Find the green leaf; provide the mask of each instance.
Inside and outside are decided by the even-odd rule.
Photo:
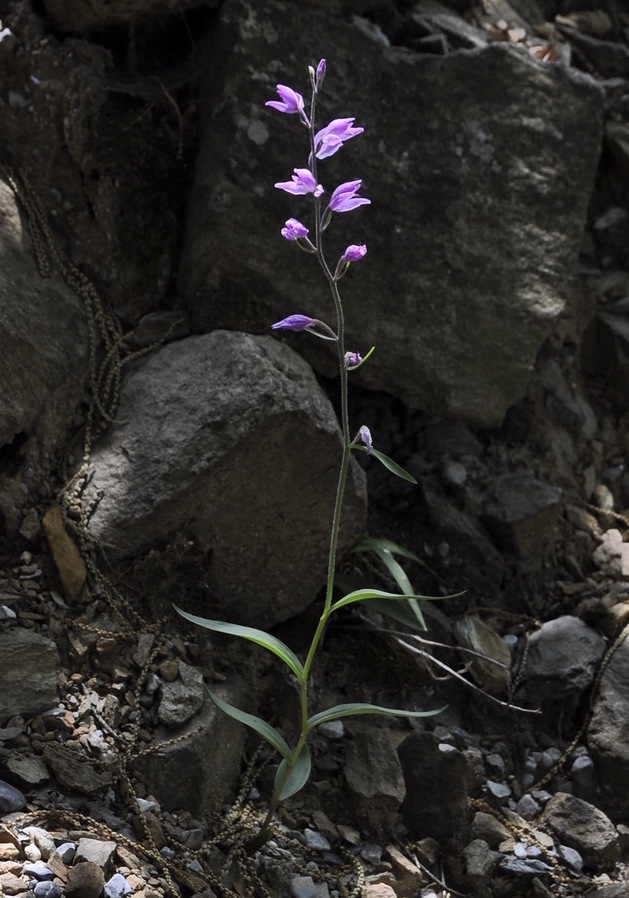
[[[216,706],[227,715],[251,728],[269,743],[283,758],[287,759],[291,757],[291,752],[290,748],[280,733],[275,730],[272,726],[262,719],[240,709],[222,700],[215,694],[208,690],[209,696]]]
[[[189,614],[174,604],[175,610],[184,618],[197,625],[212,631],[235,636],[254,642],[276,655],[292,670],[301,683],[303,680],[304,672],[302,664],[292,650],[280,640],[264,631],[254,628],[204,618]]]
[[[419,600],[432,598],[413,594],[399,594],[371,588],[365,588],[356,590],[337,600],[330,608],[330,612],[335,611],[352,603],[359,602],[369,601],[373,599],[394,600],[398,601],[403,600],[410,601],[420,599]]]
[[[364,703],[350,703],[335,706],[310,717],[307,722],[309,729],[313,728],[323,723],[349,716],[368,714],[395,717],[416,718],[433,716],[442,712],[445,707],[430,711],[412,711],[401,709],[391,709],[376,705]]]
[[[367,447],[356,444],[352,444],[350,448],[363,451],[379,460],[391,473],[413,484],[417,484],[417,480],[412,475],[406,471],[398,464],[383,453],[373,448],[370,451]]]
[[[277,800],[282,801],[300,791],[309,779],[311,771],[311,754],[308,746],[305,742],[294,764],[289,772],[289,762],[286,758],[281,762],[277,770],[275,778],[275,790],[280,790]]]
[[[395,603],[384,600],[373,599],[366,602],[367,607],[376,611],[416,631],[427,632],[428,628],[422,613],[420,621],[409,604]]]
[[[422,565],[426,564],[416,554],[395,542],[385,538],[378,538],[367,535],[363,535],[353,548],[353,552],[370,551],[378,551],[383,550],[412,560]]]

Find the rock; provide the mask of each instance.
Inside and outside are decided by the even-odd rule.
[[[78,750],[68,749],[57,743],[50,742],[45,744],[42,756],[44,761],[50,769],[52,769],[59,784],[72,792],[76,791],[88,796],[92,796],[106,790],[113,783],[113,777],[110,772],[97,770],[84,758],[80,756]]]
[[[61,507],[56,504],[47,509],[42,521],[48,544],[54,560],[65,596],[69,602],[76,602],[82,591],[86,578],[86,570],[85,563],[75,543],[67,532],[63,520]]]
[[[407,895],[419,895],[422,880],[422,876],[420,868],[406,857],[403,853],[394,846],[390,844],[386,846],[386,855],[392,866],[393,872],[395,876],[395,882],[392,886],[397,898],[403,898]]]
[[[81,302],[59,275],[43,279],[38,269],[30,240],[11,189],[0,179],[0,293],[3,297],[0,313],[0,382],[3,386],[0,402],[0,446],[4,459],[0,493],[0,510],[8,523],[17,531],[23,520],[15,504],[24,502],[26,493],[6,488],[8,461],[32,452],[27,446],[28,437],[35,433],[39,457],[55,451],[65,440],[66,429],[70,424],[75,407],[81,398],[87,362],[87,330]]]
[[[497,545],[503,550],[515,553],[520,559],[531,559],[545,556],[554,542],[556,521],[560,510],[561,490],[543,483],[526,473],[502,476],[493,486],[484,504],[483,520]]]
[[[90,0],[90,4],[77,4],[72,0],[45,0],[44,5],[47,13],[60,30],[72,33],[80,33],[89,32],[95,29],[105,29],[115,27],[133,27],[144,23],[148,20],[167,21],[168,15],[173,13],[173,7],[170,0]],[[199,6],[199,0],[181,0],[177,9],[177,15],[184,16],[187,11]],[[210,7],[218,5],[218,0],[204,0],[204,4]]]
[[[81,838],[78,842],[75,859],[75,863],[88,862],[95,864],[101,868],[105,876],[108,877],[113,873],[114,863],[114,857],[116,849],[116,843],[112,841],[107,841],[90,838]]]
[[[12,896],[15,895],[24,894],[26,890],[24,881],[18,876],[10,872],[0,873],[0,888],[4,894]]]
[[[6,770],[23,788],[28,789],[42,784],[48,780],[50,776],[49,770],[40,757],[35,756],[30,753],[19,753],[15,752],[10,755],[6,763]]]
[[[0,817],[26,809],[26,798],[20,790],[0,779]]]
[[[191,337],[158,350],[129,376],[122,388],[118,415],[123,424],[112,429],[92,453],[94,473],[88,492],[91,499],[101,490],[103,495],[89,523],[95,540],[115,547],[126,557],[155,550],[145,558],[152,593],[162,591],[169,606],[174,597],[170,583],[183,563],[178,539],[185,542],[198,569],[196,576],[216,599],[205,614],[267,628],[305,609],[325,581],[330,524],[341,452],[338,424],[331,405],[304,360],[272,338],[217,331],[203,336]],[[352,458],[339,550],[351,544],[363,526],[366,502],[363,472]],[[159,554],[155,548],[171,541],[172,547]],[[183,555],[188,577],[194,564]]]
[[[458,645],[477,654],[473,656],[463,652],[464,663],[469,663],[472,675],[478,684],[492,693],[499,694],[506,692],[510,681],[511,665],[511,654],[509,648],[502,638],[476,615],[465,615],[454,623],[454,632]],[[478,654],[484,656],[479,659]]]
[[[617,579],[629,580],[629,543],[625,543],[621,533],[616,528],[611,528],[601,535],[600,543],[592,555],[592,560],[602,572]]]
[[[105,881],[102,868],[94,863],[85,861],[73,865],[69,872],[68,879],[65,888],[65,894],[66,898],[99,898],[103,890]]]
[[[476,897],[481,898],[489,895],[488,888],[494,870],[502,857],[499,852],[490,850],[486,842],[476,839],[467,845],[462,852],[462,858],[466,885]]]
[[[168,726],[175,726],[183,724],[197,713],[203,704],[205,693],[202,675],[198,670],[180,661],[179,666],[179,679],[172,682],[165,682],[162,686],[162,693],[158,711],[158,720]]]
[[[468,827],[467,800],[470,775],[469,765],[465,755],[453,746],[440,742],[429,732],[413,732],[403,741],[398,750],[406,787],[406,796],[401,807],[402,819],[413,840],[429,836],[439,841],[444,845],[462,845]],[[435,783],[439,783],[439,788],[435,790]]]
[[[345,743],[344,772],[347,788],[352,798],[352,806],[362,824],[370,833],[383,835],[388,832],[398,816],[399,807],[406,794],[402,770],[390,730],[386,728],[364,728],[360,724],[352,723],[353,738]]]
[[[527,52],[500,42],[469,52],[437,57],[379,45],[357,27],[313,9],[302,9],[298,20],[286,16],[284,3],[266,2],[263,11],[250,0],[229,0],[221,6],[217,24],[199,53],[206,69],[201,84],[201,138],[180,269],[180,287],[197,330],[225,327],[260,332],[292,310],[326,320],[331,308],[317,265],[280,239],[279,230],[286,218],[307,208],[305,199],[294,202],[272,187],[307,155],[303,130],[265,107],[279,81],[307,94],[306,62],[312,55],[310,34],[322,34],[329,63],[320,106],[330,118],[347,113],[347,83],[358,83],[349,111],[366,131],[318,173],[328,194],[341,177],[361,177],[372,206],[331,227],[327,245],[344,248],[353,230],[370,248],[365,264],[342,282],[350,340],[363,347],[377,343],[378,353],[355,375],[363,385],[399,396],[407,405],[490,428],[500,425],[508,408],[524,395],[538,351],[565,307],[567,273],[578,255],[588,198],[602,137],[601,89],[593,80],[565,66],[542,66]],[[334,359],[320,341],[290,339],[319,370],[330,375]],[[294,284],[302,283],[309,307],[294,309]],[[565,155],[574,138],[580,152]],[[219,300],[228,291],[230,306]]]
[[[532,701],[552,700],[579,696],[590,686],[606,648],[605,640],[578,618],[569,615],[565,615],[545,623],[530,637],[529,648],[524,676],[528,695]]]
[[[184,809],[197,817],[211,811],[217,813],[235,785],[240,772],[247,731],[245,727],[222,712],[208,698],[202,708],[182,729],[174,742],[171,731],[156,737],[156,749],[133,761],[133,768],[144,781],[151,783],[151,791],[164,809],[171,811]],[[239,680],[231,680],[219,686],[212,683],[212,691],[225,701],[245,710],[251,700],[249,687]],[[206,761],[209,756],[213,759],[211,765]]]
[[[471,834],[474,840],[481,840],[487,843],[490,849],[497,850],[500,844],[506,840],[512,838],[512,833],[503,823],[491,814],[483,812],[476,812],[472,821]]]
[[[120,873],[116,873],[105,883],[104,890],[105,898],[123,898],[132,891],[131,887],[124,876]]]
[[[629,811],[629,736],[628,732],[629,710],[629,697],[626,692],[629,679],[629,643],[626,639],[613,653],[602,675],[595,699],[592,716],[587,729],[587,743],[598,774],[604,798],[604,809],[615,818],[625,819]]]
[[[57,681],[57,671],[59,659],[55,643],[33,631],[17,627],[0,632],[0,681],[3,685],[0,695],[0,722],[15,715],[30,716],[43,712],[58,702]]]
[[[329,894],[327,883],[323,882],[316,884],[311,876],[302,875],[293,877],[290,883],[290,893],[293,898],[328,898]]]
[[[36,883],[33,892],[35,898],[61,898],[62,894],[61,886],[55,882],[44,881]]]
[[[559,840],[567,846],[579,852],[585,865],[594,868],[611,866],[620,859],[620,837],[615,827],[606,815],[594,806],[580,799],[566,793],[559,792],[555,794],[545,806],[542,818]]]
[[[52,881],[54,877],[54,873],[46,863],[42,860],[38,860],[33,862],[28,862],[23,865],[22,872],[23,874],[40,881]]]
[[[397,898],[396,893],[391,885],[382,882],[374,883],[367,882],[364,887],[363,894],[363,898]]]

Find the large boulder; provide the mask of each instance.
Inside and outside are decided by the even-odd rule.
[[[195,587],[214,597],[205,606],[206,617],[219,615],[258,626],[270,626],[306,608],[325,582],[327,554],[341,452],[340,430],[334,411],[305,360],[272,337],[256,337],[235,332],[216,331],[165,346],[136,368],[122,388],[117,420],[92,453],[93,477],[85,498],[99,500],[90,522],[90,532],[101,546],[126,558],[153,552],[148,558],[153,588],[160,564],[173,561],[182,544],[194,547],[201,566]],[[365,476],[352,458],[339,551],[353,542],[364,525],[366,507]],[[190,579],[182,570],[178,587]]]
[[[64,447],[67,429],[83,394],[87,371],[87,326],[82,302],[58,274],[44,278],[38,268],[31,239],[10,187],[0,179],[0,354],[0,456],[3,462],[0,480],[0,513],[8,529],[16,529],[21,520],[20,510],[34,484],[12,481],[12,476],[24,457],[33,468],[45,460],[49,466],[55,453]]]
[[[329,320],[332,307],[317,263],[280,238],[280,228],[291,215],[309,223],[312,213],[308,197],[291,197],[272,186],[308,162],[307,134],[293,116],[282,116],[263,105],[275,95],[275,83],[285,83],[309,97],[307,66],[325,55],[329,67],[317,109],[320,126],[339,116],[354,116],[365,131],[332,158],[319,163],[318,175],[328,195],[342,181],[359,178],[372,205],[334,219],[324,238],[331,267],[347,244],[367,242],[369,254],[342,282],[350,346],[363,350],[376,343],[377,352],[356,376],[367,386],[394,394],[410,405],[488,427],[500,425],[508,408],[523,397],[539,349],[566,308],[571,275],[577,258],[602,135],[602,92],[593,79],[566,67],[538,62],[525,49],[499,43],[442,57],[424,56],[373,41],[362,28],[303,7],[296,16],[290,2],[226,0],[201,51],[205,75],[201,83],[201,138],[180,269],[180,287],[198,330],[222,327],[258,332],[291,311]],[[321,372],[332,373],[329,356],[318,341],[303,341],[298,348]]]

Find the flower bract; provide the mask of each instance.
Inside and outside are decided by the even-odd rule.
[[[359,430],[359,437],[366,447],[368,452],[372,451],[373,446],[373,442],[371,433],[369,429],[366,425],[362,425]]]

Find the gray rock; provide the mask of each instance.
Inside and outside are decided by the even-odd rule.
[[[103,871],[99,865],[86,861],[85,862],[75,863],[70,870],[65,888],[65,894],[66,898],[100,898],[105,882]]]
[[[40,757],[29,754],[15,752],[6,760],[6,768],[7,772],[17,782],[26,789],[39,785],[47,781],[50,776],[49,770]]]
[[[61,898],[62,894],[61,886],[57,883],[49,881],[41,881],[36,883],[33,892],[35,898]]]
[[[352,797],[352,807],[356,809],[359,819],[363,825],[376,835],[388,833],[398,815],[400,805],[406,793],[402,769],[390,730],[386,728],[367,728],[353,722],[351,726],[354,738],[345,743],[344,771],[347,788]]]
[[[598,774],[602,790],[605,810],[615,817],[625,819],[629,811],[629,698],[626,685],[629,681],[629,643],[626,639],[612,655],[603,673],[597,692],[592,715],[587,732],[587,743]]]
[[[458,645],[477,654],[474,655],[463,653],[464,662],[470,664],[470,670],[476,682],[491,693],[500,694],[506,691],[510,682],[511,654],[507,645],[498,633],[481,620],[477,615],[470,614],[454,622],[454,632]]]
[[[150,553],[150,570],[158,590],[160,565],[181,564],[181,539],[192,545],[199,576],[215,598],[210,615],[266,628],[303,610],[313,599],[325,579],[331,515],[334,504],[341,448],[338,424],[330,402],[319,387],[310,368],[297,354],[270,337],[253,337],[240,333],[218,331],[162,347],[128,377],[121,392],[118,424],[93,451],[94,476],[89,490],[92,497],[101,489],[103,494],[89,525],[95,538],[130,556],[173,542],[172,552]],[[366,498],[364,473],[352,458],[339,550],[353,541],[364,524]],[[170,588],[163,597],[170,603],[173,597]]]
[[[40,458],[63,442],[75,408],[82,396],[87,360],[87,329],[82,303],[57,273],[52,278],[42,278],[36,263],[31,241],[11,190],[0,179],[0,294],[3,298],[0,307],[0,382],[3,386],[0,398],[0,448],[7,452],[23,443],[27,434],[36,433]],[[17,531],[22,524],[22,515],[16,506],[20,501],[20,491],[7,490],[4,474],[0,479],[0,508],[7,522]]]
[[[86,5],[78,4],[73,0],[45,0],[44,5],[47,13],[62,31],[82,33],[98,29],[120,26],[133,28],[136,22],[143,22],[162,19],[172,12],[171,0],[106,0],[97,0]],[[198,6],[198,0],[181,0],[179,8],[182,15],[188,10]],[[208,7],[216,6],[219,0],[203,0]]]
[[[75,859],[75,863],[88,862],[98,865],[103,871],[105,876],[112,875],[114,864],[114,857],[116,849],[116,843],[112,841],[89,838],[81,838],[78,842]]]
[[[561,490],[541,482],[526,473],[502,476],[492,487],[484,505],[482,519],[497,545],[503,550],[514,553],[523,560],[546,556],[555,538],[555,524],[560,510]]]
[[[464,754],[454,747],[438,741],[430,732],[413,732],[403,741],[398,750],[403,771],[407,794],[401,808],[403,821],[414,840],[430,836],[445,845],[464,843],[468,826],[467,799],[471,773],[468,761]],[[437,782],[440,788],[435,788]]]
[[[569,794],[560,792],[555,794],[545,806],[542,818],[559,840],[565,845],[579,852],[585,865],[592,867],[609,867],[620,859],[620,837],[615,827],[606,815],[593,805]]]
[[[105,898],[122,898],[133,890],[125,878],[121,873],[116,873],[105,883],[104,890]]]
[[[0,695],[0,721],[19,715],[26,717],[40,713],[58,703],[57,676],[59,657],[54,642],[32,631],[18,626],[0,633],[0,681],[3,685]]]
[[[20,790],[0,779],[0,817],[26,809],[26,798]]]
[[[37,860],[37,861],[25,863],[22,868],[22,874],[33,878],[39,881],[52,881],[54,877],[53,871],[49,868],[45,862],[41,860]]]
[[[175,726],[183,724],[197,713],[203,704],[205,694],[202,675],[198,670],[180,661],[179,666],[179,678],[172,682],[165,682],[162,686],[162,693],[158,711],[158,719],[167,726]]]
[[[44,761],[53,772],[60,785],[67,789],[91,796],[104,791],[113,783],[113,775],[107,771],[102,772],[94,767],[75,750],[66,750],[62,745],[55,743],[46,743],[42,755]]]
[[[477,839],[469,843],[461,852],[466,886],[476,897],[483,898],[492,893],[488,891],[493,872],[501,858],[500,853],[491,850],[485,841]]]
[[[566,615],[544,623],[530,638],[525,674],[526,688],[531,701],[564,698],[568,696],[576,697],[591,685],[597,668],[606,648],[605,639],[576,617]]]
[[[592,560],[602,572],[615,578],[625,580],[629,579],[629,545],[623,541],[623,537],[619,530],[611,528],[602,534],[600,543],[593,553]]]
[[[245,727],[220,711],[208,698],[201,710],[176,734],[186,738],[176,742],[168,741],[172,734],[167,730],[163,737],[164,746],[135,760],[133,768],[145,782],[150,782],[152,794],[158,799],[160,806],[169,811],[184,809],[197,817],[208,812],[217,813],[235,785],[241,770],[241,764],[247,731]],[[251,710],[250,687],[241,681],[231,680],[219,686],[212,683],[212,691],[224,700],[245,710]],[[207,758],[212,757],[212,763],[208,765]]]
[[[288,217],[310,214],[306,198],[294,200],[272,187],[307,159],[304,128],[264,107],[279,81],[307,94],[306,61],[312,57],[311,34],[321,34],[329,60],[321,103],[321,125],[334,116],[352,114],[365,131],[332,160],[319,165],[319,176],[328,194],[340,180],[359,177],[372,205],[331,226],[326,239],[333,255],[353,240],[367,243],[370,255],[342,283],[350,339],[360,347],[378,344],[378,353],[356,375],[363,384],[401,397],[407,404],[490,428],[500,424],[507,409],[523,396],[539,349],[566,305],[566,279],[577,255],[602,135],[601,88],[569,67],[540,65],[526,50],[496,42],[474,51],[438,57],[379,46],[357,28],[305,7],[295,19],[284,1],[270,0],[262,8],[251,0],[229,0],[221,6],[217,24],[200,53],[206,75],[201,83],[201,142],[187,222],[179,286],[198,330],[227,327],[259,332],[291,311],[329,319],[330,305],[316,262],[295,251],[278,234]],[[323,372],[330,373],[333,360],[321,342],[304,339],[298,347]],[[308,302],[295,308],[295,283]],[[580,151],[566,154],[572,144]]]

